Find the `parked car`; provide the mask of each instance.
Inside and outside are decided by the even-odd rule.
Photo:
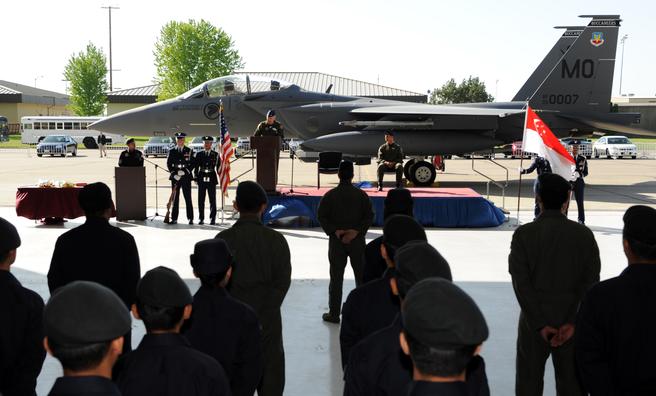
[[[243,153],[250,150],[250,138],[244,138],[240,137],[237,141],[237,147],[240,152]]]
[[[37,144],[36,150],[38,158],[44,155],[48,155],[52,156],[57,155],[64,157],[69,153],[75,157],[77,154],[78,143],[71,137],[66,135],[50,135],[47,136]]]
[[[167,156],[170,149],[174,147],[175,145],[173,138],[164,136],[156,136],[150,138],[144,146],[144,154],[146,157],[153,156]]]
[[[589,159],[592,157],[592,143],[590,139],[586,139],[570,137],[560,139],[561,144],[571,153],[571,147],[570,142],[577,140],[580,142],[579,147],[579,153],[583,155]]]
[[[192,139],[192,140],[189,146],[193,153],[196,153],[203,150],[204,146],[203,136],[197,136]],[[219,141],[220,143],[220,138],[218,137],[214,137],[214,141],[212,143],[212,149],[216,151],[218,151]]]
[[[503,145],[497,148],[495,148],[495,152],[503,154],[505,158],[511,157],[512,159],[521,157],[522,149],[522,140],[514,141],[514,142]],[[525,154],[523,158],[528,158],[529,156]]]
[[[630,141],[626,136],[603,136],[594,143],[592,151],[595,158],[599,158],[600,155],[604,155],[608,158],[619,158],[631,156],[634,160],[637,156],[637,146]]]

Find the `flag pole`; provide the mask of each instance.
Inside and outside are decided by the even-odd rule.
[[[528,119],[529,102],[527,101],[525,105],[525,119],[523,125],[524,130],[523,131],[522,143],[522,147],[520,151],[520,169],[518,189],[517,206],[517,212],[516,226],[519,226],[520,221],[519,216],[520,218],[520,202],[521,198],[522,174],[521,170],[523,170],[524,149],[525,145],[526,129],[527,117]]]

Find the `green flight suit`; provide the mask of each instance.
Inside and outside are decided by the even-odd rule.
[[[403,172],[403,152],[401,147],[396,143],[389,144],[385,143],[378,148],[378,163],[379,165],[377,169],[378,182],[378,186],[382,188],[383,178],[386,171],[395,171],[396,175],[396,187],[400,187],[402,182]],[[391,166],[385,165],[385,161],[394,163]]]

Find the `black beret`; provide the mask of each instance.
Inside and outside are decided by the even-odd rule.
[[[107,185],[101,182],[97,182],[85,185],[79,193],[78,200],[81,208],[86,212],[96,212],[107,209],[112,208],[113,204],[112,200],[111,191]]]
[[[487,339],[489,334],[488,328],[484,317],[477,305],[464,291],[450,281],[440,278],[429,278],[419,282],[411,288],[403,302],[402,313],[404,330],[413,338],[426,346],[445,349],[453,349],[461,347],[479,345]]]
[[[338,177],[341,179],[352,179],[354,175],[354,166],[352,162],[350,161],[344,160],[340,162],[338,170]]]
[[[127,334],[131,328],[131,320],[129,311],[122,300],[110,289],[97,283],[86,281],[75,281],[56,290],[47,303],[44,310],[44,327],[45,335],[56,344],[73,347],[106,342]]]
[[[133,138],[128,138],[125,142],[126,145],[133,143],[135,143],[135,139]]]
[[[403,298],[413,285],[424,279],[437,277],[452,281],[452,276],[449,264],[444,258],[435,248],[425,241],[412,241],[407,243],[396,251],[394,258],[395,265],[394,274],[400,294]]]
[[[236,202],[240,210],[250,211],[259,209],[260,206],[267,203],[268,199],[265,191],[259,184],[253,181],[244,181],[239,183],[236,190]]]
[[[423,241],[427,241],[427,237],[424,228],[412,217],[405,215],[392,215],[385,221],[383,229],[383,243],[389,248],[398,249],[410,241],[418,240]]]
[[[3,218],[0,217],[0,253],[6,252],[18,248],[21,244],[21,240],[19,235],[15,226]]]
[[[571,140],[569,143],[569,145],[573,146],[578,145],[580,145],[580,141],[578,140]]]
[[[394,132],[391,130],[387,130],[386,132],[385,130],[385,135],[388,136],[394,136]]]
[[[267,117],[276,116],[276,114],[275,110],[271,109],[272,110],[268,110],[267,115]]]
[[[401,214],[406,213],[411,211],[413,207],[413,199],[410,190],[403,188],[395,188],[389,190],[386,197],[384,201],[384,207],[385,213],[392,214]]]
[[[175,136],[177,139],[181,139],[186,137],[187,136],[186,133],[180,132],[178,133],[176,133]]]
[[[190,257],[191,265],[197,275],[205,275],[222,273],[228,270],[233,264],[233,257],[226,242],[222,239],[216,238],[201,241],[195,244],[194,252]]]
[[[214,138],[211,136],[205,136],[201,139],[203,139],[203,141],[214,141]]]
[[[160,266],[149,271],[142,277],[137,286],[137,300],[141,303],[156,307],[169,308],[183,307],[192,303],[192,296],[188,287],[175,271],[166,267]]]
[[[636,205],[629,208],[625,213],[623,217],[624,227],[624,236],[629,238],[635,241],[640,242],[646,245],[656,245],[656,209],[642,205]]]

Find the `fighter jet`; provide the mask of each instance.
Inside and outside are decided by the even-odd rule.
[[[373,156],[383,140],[384,131],[392,129],[396,132],[396,140],[403,148],[406,155],[417,158],[406,163],[406,176],[419,187],[432,184],[435,178],[435,168],[423,157],[439,154],[460,154],[483,150],[522,139],[526,103],[538,111],[557,136],[584,136],[594,133],[619,132],[629,135],[656,136],[654,132],[637,129],[640,113],[610,113],[610,100],[620,19],[618,15],[583,15],[591,20],[585,28],[569,27],[511,102],[478,103],[450,105],[435,105],[330,94],[331,86],[324,92],[308,92],[295,85],[262,77],[243,75],[222,77],[208,81],[176,98],[116,114],[95,123],[92,128],[105,132],[144,135],[171,135],[182,130],[192,136],[216,133],[219,103],[223,103],[226,120],[233,135],[249,134],[269,109],[275,109],[279,121],[285,125],[287,137],[297,137],[303,140],[301,147],[309,151],[339,151],[345,154]]]

